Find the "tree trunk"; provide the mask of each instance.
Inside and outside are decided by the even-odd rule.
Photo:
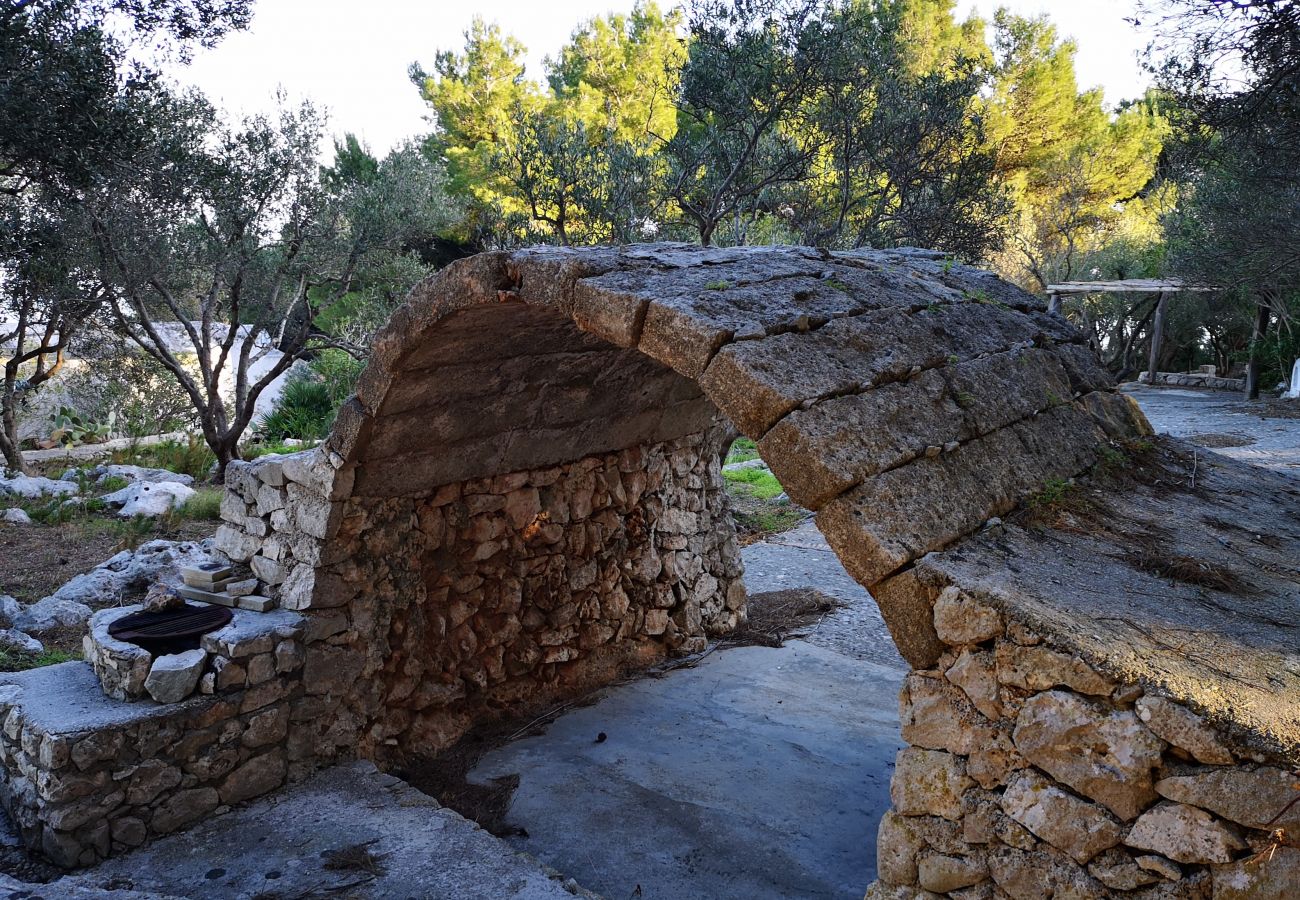
[[[12,422],[10,416],[6,414],[4,423],[0,430],[0,454],[3,454],[6,467],[21,474],[31,474],[21,453],[16,436],[16,429],[11,427]]]
[[[1260,392],[1260,344],[1267,333],[1270,321],[1271,308],[1266,300],[1258,304],[1257,313],[1250,344],[1248,361],[1244,383],[1244,397],[1248,400],[1258,400]]]
[[[1161,292],[1155,309],[1155,313],[1151,331],[1150,350],[1148,372],[1148,384],[1156,385],[1160,359],[1161,345],[1164,331],[1169,292]]]

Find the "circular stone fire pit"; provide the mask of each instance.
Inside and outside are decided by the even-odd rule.
[[[140,610],[117,619],[108,626],[108,634],[117,640],[138,645],[154,655],[174,654],[197,649],[201,635],[225,626],[232,620],[231,610],[218,606],[198,606],[187,604],[178,608],[155,612]]]
[[[225,607],[188,605],[176,609],[159,612],[145,612],[138,605],[100,611],[91,618],[87,635],[83,638],[83,654],[94,670],[106,695],[119,700],[134,700],[149,696],[160,702],[176,702],[193,692],[207,659],[207,653],[199,647],[201,636],[226,626],[232,619],[232,612]]]

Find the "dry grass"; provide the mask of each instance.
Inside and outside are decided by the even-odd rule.
[[[1188,435],[1183,439],[1197,446],[1213,449],[1218,448],[1228,448],[1248,446],[1257,443],[1256,439],[1250,436],[1230,433],[1212,433],[1196,433]]]
[[[748,599],[748,620],[722,642],[727,646],[752,646],[781,647],[786,640],[797,636],[800,629],[817,623],[827,614],[846,605],[842,602],[813,588],[797,588],[751,595]]]
[[[1135,568],[1153,575],[1186,584],[1237,594],[1249,593],[1250,588],[1234,572],[1212,563],[1184,556],[1162,553],[1153,548],[1141,548],[1124,554],[1123,559]]]

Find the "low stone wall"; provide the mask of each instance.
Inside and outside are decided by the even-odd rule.
[[[900,694],[901,735],[911,746],[899,753],[891,787],[892,807],[878,833],[878,881],[868,898],[1010,898],[1034,900],[1045,897],[1291,898],[1300,885],[1300,851],[1275,844],[1274,829],[1300,830],[1300,803],[1285,809],[1295,796],[1297,778],[1264,754],[1236,744],[1189,709],[1131,683],[1116,682],[1007,615],[948,586],[933,601],[933,624],[944,651],[933,668],[911,672]]]
[[[1189,387],[1229,391],[1244,391],[1244,383],[1242,379],[1222,377],[1205,373],[1171,373],[1159,372],[1156,377],[1156,385]],[[1144,383],[1149,383],[1148,372],[1139,374],[1139,382]]]
[[[552,700],[611,677],[627,665],[646,665],[673,651],[701,651],[707,635],[725,633],[742,621],[744,598],[739,554],[719,466],[726,432],[718,425],[708,431],[584,458],[565,464],[448,484],[426,497],[350,497],[331,500],[311,473],[333,474],[324,451],[231,465],[219,548],[253,568],[284,606],[302,610],[307,619],[304,717],[318,724],[314,733],[303,732],[290,754],[302,771],[333,757],[435,752],[452,742],[477,721]]]
[[[202,638],[210,667],[201,694],[181,703],[160,705],[147,700],[134,703],[109,698],[88,663],[74,662],[0,677],[0,764],[0,800],[26,843],[63,866],[87,865],[193,823],[228,806],[268,792],[285,782],[294,703],[301,695],[302,618],[290,613],[254,614],[240,612],[230,626]]]

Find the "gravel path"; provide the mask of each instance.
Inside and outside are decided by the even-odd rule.
[[[1191,440],[1213,451],[1253,464],[1300,476],[1300,418],[1264,418],[1251,411],[1261,408],[1230,393],[1127,385],[1124,390],[1138,402],[1156,431]],[[1240,440],[1241,446],[1214,446],[1223,442],[1223,436]]]

